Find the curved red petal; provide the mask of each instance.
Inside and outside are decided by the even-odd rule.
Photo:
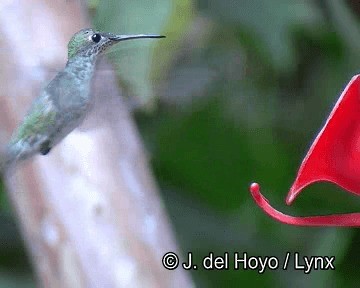
[[[322,226],[355,227],[360,227],[360,213],[339,214],[331,215],[316,216],[304,217],[296,217],[287,215],[280,212],[275,209],[269,204],[267,199],[260,193],[260,187],[258,183],[254,183],[250,185],[250,191],[254,200],[258,206],[270,216],[274,219],[280,222],[291,225],[304,226]]]
[[[325,124],[315,139],[301,165],[296,178],[286,198],[286,204],[291,204],[304,187],[318,181],[328,181],[334,183],[351,192],[358,195],[360,194],[360,75],[355,75],[345,88],[329,116]]]

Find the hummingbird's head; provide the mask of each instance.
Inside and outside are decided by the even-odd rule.
[[[163,38],[166,36],[156,35],[148,35],[144,34],[132,35],[118,35],[110,33],[100,32],[95,31],[90,28],[85,28],[76,33],[71,39],[68,44],[68,57],[69,59],[76,55],[93,56],[99,55],[111,46],[122,41],[133,39],[146,38]]]

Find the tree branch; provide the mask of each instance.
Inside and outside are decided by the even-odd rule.
[[[156,185],[149,170],[143,147],[135,126],[119,94],[114,74],[106,63],[96,77],[94,92],[97,100],[91,114],[82,128],[74,131],[46,157],[38,156],[22,164],[5,181],[39,282],[44,287],[192,287],[190,278],[181,270],[167,271],[160,262],[164,253],[177,249]],[[72,34],[87,24],[86,15],[79,1],[59,1],[32,0],[28,1],[4,1],[0,6],[0,28],[2,36],[0,40],[0,84],[1,88],[0,101],[1,145],[5,145],[13,131],[40,90],[55,74],[47,72],[52,68],[62,69],[66,61],[66,45]]]

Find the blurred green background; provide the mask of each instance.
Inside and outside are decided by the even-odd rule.
[[[191,273],[197,287],[236,287],[257,284],[263,287],[358,287],[357,264],[360,258],[360,233],[358,229],[292,227],[278,223],[266,216],[254,203],[248,191],[249,184],[254,181],[261,183],[263,192],[273,206],[285,213],[293,215],[313,215],[360,211],[360,199],[330,184],[320,183],[307,188],[289,208],[284,201],[304,155],[332,108],[342,90],[360,66],[360,2],[335,0],[322,1],[272,0],[160,0],[104,1],[88,0],[89,10],[93,24],[97,29],[125,33],[161,33],[167,35],[167,40],[124,43],[121,48],[109,54],[118,70],[119,81],[132,108],[143,139],[151,158],[151,163],[183,254],[192,251],[197,260],[211,252],[221,256],[225,252],[246,252],[251,256],[277,256],[282,262],[287,252],[310,256],[335,256],[336,271],[314,271],[307,275],[295,269],[270,271],[260,274],[255,271],[205,271],[200,269]],[[6,201],[1,201],[0,228],[0,287],[34,287],[20,236]]]

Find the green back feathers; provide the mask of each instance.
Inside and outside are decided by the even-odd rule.
[[[35,136],[46,134],[49,127],[50,126],[54,125],[56,114],[54,110],[49,107],[45,106],[45,104],[41,102],[37,103],[34,103],[33,112],[25,116],[23,123],[19,127],[11,140],[11,143],[15,143],[21,140],[27,140],[31,137],[37,137]]]

